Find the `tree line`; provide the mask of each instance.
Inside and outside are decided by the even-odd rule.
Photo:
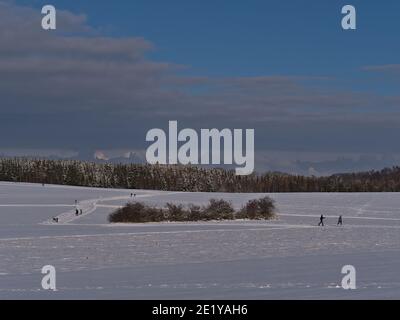
[[[135,164],[119,164],[86,162],[74,160],[58,160],[15,158],[1,158],[0,163],[0,181],[37,183],[93,187],[108,188],[145,189],[176,191],[209,192],[238,192],[251,193],[296,192],[400,192],[400,167],[387,168],[379,171],[374,170],[366,172],[339,174],[320,177],[285,174],[286,173],[269,172],[262,174],[255,173],[248,176],[237,176],[234,171],[215,168],[205,168],[196,166]]]

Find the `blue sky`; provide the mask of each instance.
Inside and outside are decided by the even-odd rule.
[[[400,43],[398,35],[400,28],[400,2],[310,0],[304,1],[213,1],[209,0],[195,1],[83,1],[55,0],[51,1],[3,0],[7,5],[3,11],[3,29],[14,34],[15,42],[3,38],[2,72],[7,85],[0,91],[3,102],[0,133],[12,134],[12,138],[0,144],[0,153],[8,154],[25,150],[51,150],[81,154],[104,150],[113,155],[118,155],[127,150],[144,150],[144,134],[153,127],[166,127],[168,120],[179,120],[184,127],[255,128],[259,170],[276,170],[306,173],[310,170],[318,173],[375,168],[398,163],[400,151],[397,141],[400,125],[399,103],[400,65]],[[35,29],[35,21],[40,21],[40,7],[50,3],[60,10],[57,33],[46,33]],[[341,27],[341,7],[348,3],[357,8],[357,31],[344,31]],[[71,122],[78,130],[69,132]]]
[[[200,1],[174,0],[169,1],[139,0],[100,1],[84,0],[75,1],[61,0],[54,0],[50,2],[58,8],[87,15],[89,24],[103,30],[111,36],[140,36],[153,42],[157,48],[150,56],[163,61],[170,61],[190,66],[190,72],[197,75],[239,76],[278,75],[322,75],[352,77],[364,66],[379,64],[390,64],[397,61],[400,48],[398,33],[400,29],[400,2],[389,0],[380,3],[373,1],[337,1],[327,0],[283,1],[279,0],[223,1],[204,0]],[[343,31],[340,26],[342,6],[349,3],[356,7],[358,16],[358,31]],[[25,0],[16,2],[39,8],[50,1],[29,1]]]

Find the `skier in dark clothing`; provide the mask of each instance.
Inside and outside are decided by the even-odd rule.
[[[324,222],[322,221],[326,218],[322,215],[324,214],[321,214],[320,221],[318,225],[319,226],[324,226]]]
[[[77,217],[79,215],[79,211],[80,210],[76,209],[75,214]]]
[[[58,222],[58,218],[57,217],[53,217],[53,222],[59,223]]]
[[[83,214],[83,210],[81,208],[80,210],[80,215],[82,215]]]
[[[343,225],[343,221],[342,216],[341,214],[338,219],[338,221],[337,225],[340,226],[338,225],[342,226]]]

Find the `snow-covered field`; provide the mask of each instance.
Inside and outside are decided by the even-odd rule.
[[[167,202],[204,204],[211,198],[223,198],[231,201],[238,208],[249,199],[260,197],[260,194],[220,194],[117,190],[25,184],[0,183],[0,299],[26,298],[41,299],[297,299],[310,299],[400,298],[400,193],[333,194],[270,194],[276,201],[280,218],[276,221],[245,221],[198,223],[174,223],[111,225],[106,222],[109,212],[129,201],[131,192],[136,193],[137,200],[161,206]],[[342,266],[351,264],[357,269],[357,290],[345,290],[341,288]],[[53,265],[57,272],[57,291],[44,291],[41,286],[43,265]],[[83,211],[83,216],[74,217],[75,199]],[[327,216],[325,227],[316,227],[321,213]],[[344,227],[337,227],[335,223],[340,213],[344,218]],[[59,216],[59,224],[51,222],[54,216]]]

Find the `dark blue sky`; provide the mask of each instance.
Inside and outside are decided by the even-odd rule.
[[[143,151],[146,146],[144,137],[150,128],[167,126],[168,120],[178,120],[183,127],[204,128],[256,128],[256,146],[257,170],[277,170],[295,172],[326,172],[375,168],[399,163],[400,159],[400,145],[396,142],[400,132],[400,40],[400,1],[345,1],[323,0],[290,1],[284,0],[215,1],[208,0],[132,1],[54,0],[50,1],[4,0],[0,2],[0,46],[0,86],[1,107],[0,134],[12,137],[0,143],[0,154],[23,154],[24,150],[63,154],[91,154],[97,150],[106,150],[112,157],[130,150]],[[57,33],[40,30],[41,6],[50,3],[58,9]],[[341,28],[341,8],[347,4],[355,5],[357,12],[357,30],[345,31]]]
[[[155,44],[156,49],[151,56],[162,61],[170,61],[190,66],[190,72],[197,75],[240,76],[279,75],[327,75],[345,78],[359,76],[360,67],[378,64],[389,64],[397,62],[400,50],[399,32],[400,28],[400,1],[388,0],[383,2],[359,0],[350,1],[320,0],[294,1],[271,0],[225,1],[204,0],[200,1],[174,0],[165,1],[143,0],[94,1],[90,0],[54,0],[50,2],[58,8],[87,15],[89,24],[97,27],[112,36],[141,36]],[[342,6],[349,3],[357,7],[357,31],[345,31],[340,28]],[[50,1],[33,1],[25,0],[16,2],[33,6],[39,8]]]

